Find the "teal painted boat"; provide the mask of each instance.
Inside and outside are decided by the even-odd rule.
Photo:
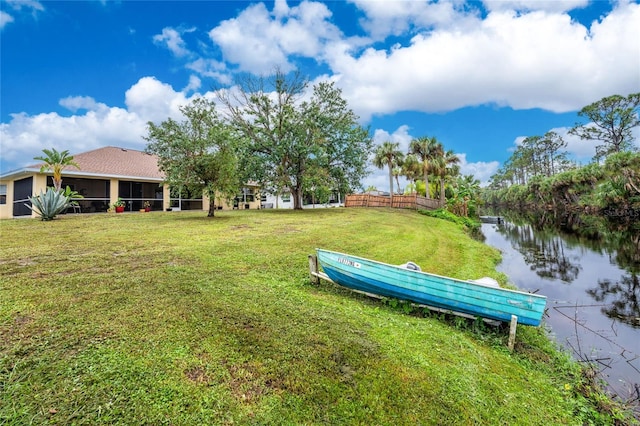
[[[397,266],[333,251],[317,249],[317,259],[325,274],[334,282],[345,287],[366,293],[405,300],[435,308],[473,316],[507,322],[515,315],[519,324],[536,326],[540,324],[546,305],[546,296],[502,288],[482,281],[466,281],[423,272],[413,263]]]

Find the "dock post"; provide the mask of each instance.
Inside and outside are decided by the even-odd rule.
[[[313,284],[319,284],[319,278],[317,274],[318,270],[317,258],[316,255],[308,255],[310,274],[310,279]]]
[[[508,347],[511,352],[512,352],[514,348],[515,342],[517,323],[517,318],[516,314],[511,316],[510,329],[508,343]]]

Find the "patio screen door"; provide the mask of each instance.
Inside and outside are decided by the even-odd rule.
[[[31,215],[31,211],[28,207],[24,205],[25,203],[31,205],[31,203],[28,198],[28,197],[32,196],[33,186],[33,178],[29,177],[21,180],[14,181],[14,188],[13,215],[14,217]]]

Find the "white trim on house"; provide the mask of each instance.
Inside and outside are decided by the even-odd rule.
[[[142,180],[146,182],[156,182],[160,183],[164,182],[164,178],[159,178],[140,176],[135,176],[112,174],[107,174],[91,172],[76,171],[65,169],[62,176],[82,178],[83,177],[101,179],[137,180]],[[30,176],[34,174],[42,174],[48,176],[52,176],[54,172],[47,170],[41,173],[39,168],[31,168],[25,167],[25,168],[13,170],[4,174],[0,175],[0,180],[14,180],[21,176]]]

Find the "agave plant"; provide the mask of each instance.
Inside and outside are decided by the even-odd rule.
[[[74,203],[69,195],[65,195],[68,191],[57,191],[53,188],[49,187],[46,192],[41,191],[40,194],[29,198],[31,205],[25,203],[25,205],[41,217],[41,220],[46,221],[54,219],[56,216],[64,211]]]

